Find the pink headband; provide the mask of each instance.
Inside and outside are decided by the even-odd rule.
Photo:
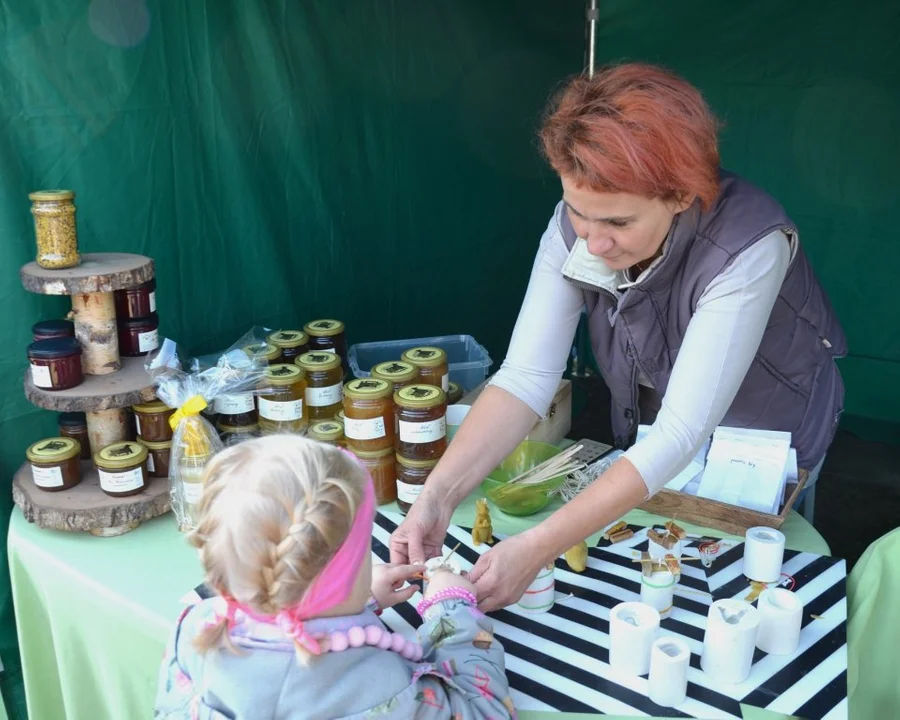
[[[351,595],[362,563],[367,553],[371,551],[372,524],[375,512],[375,497],[371,477],[367,474],[362,502],[356,513],[349,533],[335,554],[312,583],[298,603],[292,607],[283,609],[273,616],[261,615],[230,597],[224,597],[227,605],[225,619],[229,630],[234,626],[235,610],[239,610],[257,621],[276,624],[300,646],[316,656],[322,652],[319,642],[304,629],[304,621],[317,616],[346,601]]]

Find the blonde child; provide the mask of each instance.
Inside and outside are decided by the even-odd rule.
[[[474,587],[464,577],[440,571],[430,581],[418,609],[424,618],[416,643],[386,630],[375,611],[410,599],[416,588],[401,586],[420,567],[372,565],[370,543],[375,506],[371,478],[351,455],[337,448],[288,435],[255,439],[225,450],[210,463],[199,511],[200,522],[190,539],[199,550],[208,585],[220,594],[185,610],[178,622],[163,661],[155,713],[156,718],[311,719],[355,718],[453,720],[515,717],[504,669],[503,647],[493,638],[491,622],[475,606]]]

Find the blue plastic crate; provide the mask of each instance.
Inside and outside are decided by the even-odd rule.
[[[363,343],[351,346],[348,353],[350,368],[355,377],[368,377],[372,367],[380,363],[399,359],[404,351],[419,346],[435,346],[444,350],[448,356],[450,372],[450,380],[458,384],[466,391],[474,389],[487,377],[492,361],[485,348],[469,335],[452,335],[445,336]]]

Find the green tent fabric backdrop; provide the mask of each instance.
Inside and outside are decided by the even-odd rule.
[[[0,163],[0,302],[0,332],[7,348],[0,355],[0,514],[5,532],[10,480],[28,443],[54,430],[56,418],[27,404],[20,388],[31,323],[66,313],[66,299],[31,296],[21,288],[16,270],[34,255],[28,191],[62,186],[76,190],[81,250],[141,252],[156,258],[161,331],[197,352],[215,351],[253,325],[292,326],[319,315],[345,319],[350,342],[467,332],[486,345],[497,363],[503,356],[538,241],[559,195],[558,184],[540,160],[534,133],[546,98],[558,82],[583,66],[585,4],[579,0],[519,0],[427,2],[412,0],[200,0],[178,3],[155,0],[0,0]],[[847,385],[847,418],[868,431],[896,431],[900,401],[900,328],[894,320],[894,269],[900,266],[900,235],[890,216],[900,171],[899,16],[895,4],[838,2],[674,3],[603,0],[597,47],[600,62],[627,59],[665,63],[699,85],[723,120],[723,163],[777,195],[801,228],[801,237],[849,335],[852,356],[842,363]],[[6,668],[5,695],[14,687],[18,663],[7,583],[0,581],[0,655]]]

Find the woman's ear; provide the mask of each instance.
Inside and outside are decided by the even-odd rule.
[[[683,212],[692,206],[696,198],[696,194],[690,194],[677,197],[671,201],[671,208],[673,213],[676,214]]]

